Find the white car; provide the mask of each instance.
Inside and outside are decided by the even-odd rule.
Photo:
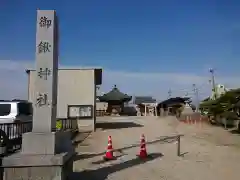
[[[17,139],[17,138],[21,137],[21,134],[27,132],[31,131],[32,125],[32,105],[30,102],[24,101],[19,101],[16,100],[12,101],[0,101],[0,132],[1,142],[11,140]]]

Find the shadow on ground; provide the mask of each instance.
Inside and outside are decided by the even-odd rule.
[[[103,129],[101,130],[113,129],[117,129],[130,128],[139,127],[143,127],[143,125],[131,122],[98,122],[100,123],[96,123],[96,128]]]
[[[72,141],[73,141],[73,145],[76,146],[78,144],[83,142],[91,133],[90,131],[85,131],[87,132],[80,132],[74,137]]]
[[[161,153],[155,153],[150,155],[152,156],[150,157],[145,160],[144,160],[137,158],[127,161],[117,164],[111,165],[113,166],[103,167],[96,170],[86,170],[79,172],[74,172],[70,175],[69,180],[78,180],[82,179],[93,180],[103,180],[107,179],[108,175],[125,169],[133,167],[137,165],[143,164],[163,156]]]
[[[175,136],[162,136],[160,137],[155,140],[151,141],[147,141],[146,144],[150,145],[151,144],[159,143],[161,144],[168,143],[172,143],[177,141],[177,138],[179,135]],[[81,154],[77,155],[74,159],[74,161],[76,161],[84,159],[92,158],[98,156],[102,156],[107,152],[100,152],[102,153],[90,154]],[[136,147],[138,147],[141,145],[137,144],[133,144],[122,148],[116,149],[115,148],[114,152],[118,152],[122,154],[124,154],[124,152],[122,151]],[[181,134],[180,136],[182,136]]]
[[[236,129],[229,131],[233,134],[239,134],[240,136],[240,130]]]

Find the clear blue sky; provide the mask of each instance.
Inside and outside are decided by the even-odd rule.
[[[35,38],[36,16],[36,9],[55,9],[60,19],[60,63],[66,65],[101,66],[108,69],[132,71],[137,72],[187,72],[196,74],[200,74],[209,67],[215,67],[219,73],[224,75],[239,74],[240,60],[240,0],[137,0],[87,0],[82,1],[74,0],[63,0],[59,1],[47,0],[36,1],[32,0],[1,0],[0,9],[0,21],[1,25],[0,32],[0,60],[15,60],[13,61],[29,60],[33,61],[35,57]]]
[[[45,9],[56,9],[60,20],[61,43],[60,47],[60,61],[64,64],[93,66],[98,65],[115,69],[124,69],[138,71],[150,70],[157,71],[197,71],[204,68],[209,65],[214,66],[220,70],[226,71],[226,65],[230,63],[234,71],[238,69],[240,64],[239,58],[240,52],[240,1],[236,0],[166,0],[123,0],[119,1],[111,0],[94,0],[80,1],[64,0],[60,1],[46,0],[37,1],[27,0],[2,0],[0,7],[0,20],[1,24],[0,33],[0,59],[25,60],[33,60],[35,48],[35,30],[36,8]]]

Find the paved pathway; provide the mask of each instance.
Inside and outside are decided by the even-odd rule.
[[[136,117],[124,118],[110,118],[97,120],[101,123],[97,132],[93,133],[82,143],[77,148],[79,154],[74,164],[74,173],[72,179],[105,180],[195,180],[228,180],[239,180],[239,175],[238,171],[240,166],[240,137],[228,133],[222,129],[205,125],[189,125],[178,123],[174,118]],[[154,156],[147,161],[140,161],[136,159],[136,155],[139,151],[139,147],[132,146],[138,144],[142,133],[144,133],[148,142],[153,142],[147,145],[148,152]],[[102,157],[106,149],[108,135],[112,135],[113,145],[114,149],[120,149],[114,154],[119,157],[116,161],[106,162],[102,162]],[[181,141],[181,152],[185,155],[181,157],[177,157],[177,146],[175,142],[164,142],[160,140],[167,136],[173,136],[177,134],[185,134]]]

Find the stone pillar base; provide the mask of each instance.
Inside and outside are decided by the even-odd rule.
[[[3,158],[2,162],[2,166],[4,169],[4,180],[66,180],[68,175],[72,172],[73,158],[75,154],[74,149],[71,142],[71,132],[54,132],[44,133],[31,132],[23,134],[22,151],[19,153],[8,156]]]
[[[4,169],[4,180],[67,180],[68,177],[72,171],[73,163],[73,158],[75,154],[75,153],[71,152],[73,153],[64,153],[53,155],[28,155],[19,153],[17,154],[12,155],[3,159],[2,166]]]
[[[22,154],[29,154],[27,155],[34,154],[32,155],[39,154],[57,154],[65,152],[69,152],[74,151],[71,140],[71,132],[69,131],[62,131],[58,132],[54,132],[44,133],[33,132],[25,133],[23,134],[22,143]]]

